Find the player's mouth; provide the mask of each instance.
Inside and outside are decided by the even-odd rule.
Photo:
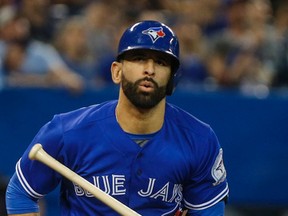
[[[155,86],[155,85],[152,81],[144,80],[139,83],[139,88],[144,91],[153,91],[153,90]]]

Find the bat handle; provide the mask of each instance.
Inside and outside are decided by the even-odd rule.
[[[79,175],[68,168],[52,157],[43,149],[41,144],[37,142],[32,148],[29,153],[29,158],[32,160],[37,160],[43,163],[59,173],[71,181],[77,184],[94,195],[97,198],[104,203],[109,206],[117,212],[124,216],[142,216],[136,212],[106,193],[95,186]]]
[[[36,143],[38,144],[35,144],[32,148],[29,153],[29,158],[32,160],[36,160],[37,158],[37,154],[39,154],[39,152],[42,148],[43,149],[41,144],[40,143]]]

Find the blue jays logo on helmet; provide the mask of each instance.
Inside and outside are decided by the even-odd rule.
[[[165,34],[162,27],[151,27],[141,32],[144,34],[149,35],[153,43],[158,39],[165,36]]]

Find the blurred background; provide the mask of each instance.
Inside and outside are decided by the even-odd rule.
[[[181,67],[177,89],[168,101],[176,104],[212,126],[216,133],[224,150],[224,157],[231,191],[226,216],[288,216],[288,210],[288,85],[288,1],[284,0],[125,0],[118,1],[109,0],[0,0],[0,177],[0,215],[6,215],[4,195],[7,183],[14,172],[15,164],[40,127],[52,118],[54,114],[116,98],[118,94],[118,87],[113,85],[110,76],[110,65],[116,55],[118,40],[127,26],[144,19],[158,20],[171,26],[180,39]],[[59,215],[57,189],[41,203],[44,216],[52,216]]]

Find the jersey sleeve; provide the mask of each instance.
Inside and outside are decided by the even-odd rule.
[[[29,195],[37,199],[52,191],[58,184],[60,180],[60,175],[44,164],[38,161],[34,160],[30,160],[28,156],[31,149],[36,143],[40,143],[43,147],[45,151],[57,160],[61,160],[59,154],[61,150],[61,146],[63,145],[62,125],[59,117],[55,116],[53,119],[41,128],[16,165],[16,173],[19,180],[22,186]]]
[[[186,215],[189,216],[224,216],[225,214],[225,205],[224,201],[221,201],[216,204],[208,208],[201,210],[194,210],[190,209]]]
[[[210,127],[210,131],[206,139],[200,141],[202,142],[198,144],[196,160],[192,160],[196,163],[197,168],[194,169],[186,184],[184,185],[183,192],[184,204],[186,208],[193,210],[203,210],[215,205],[225,198],[228,195],[229,191],[228,185],[226,177],[226,171],[223,160],[223,151],[213,130]]]
[[[10,180],[6,191],[6,205],[7,213],[10,214],[22,214],[34,212],[39,212],[38,199],[36,199],[28,194],[21,184],[16,174],[14,174]]]

